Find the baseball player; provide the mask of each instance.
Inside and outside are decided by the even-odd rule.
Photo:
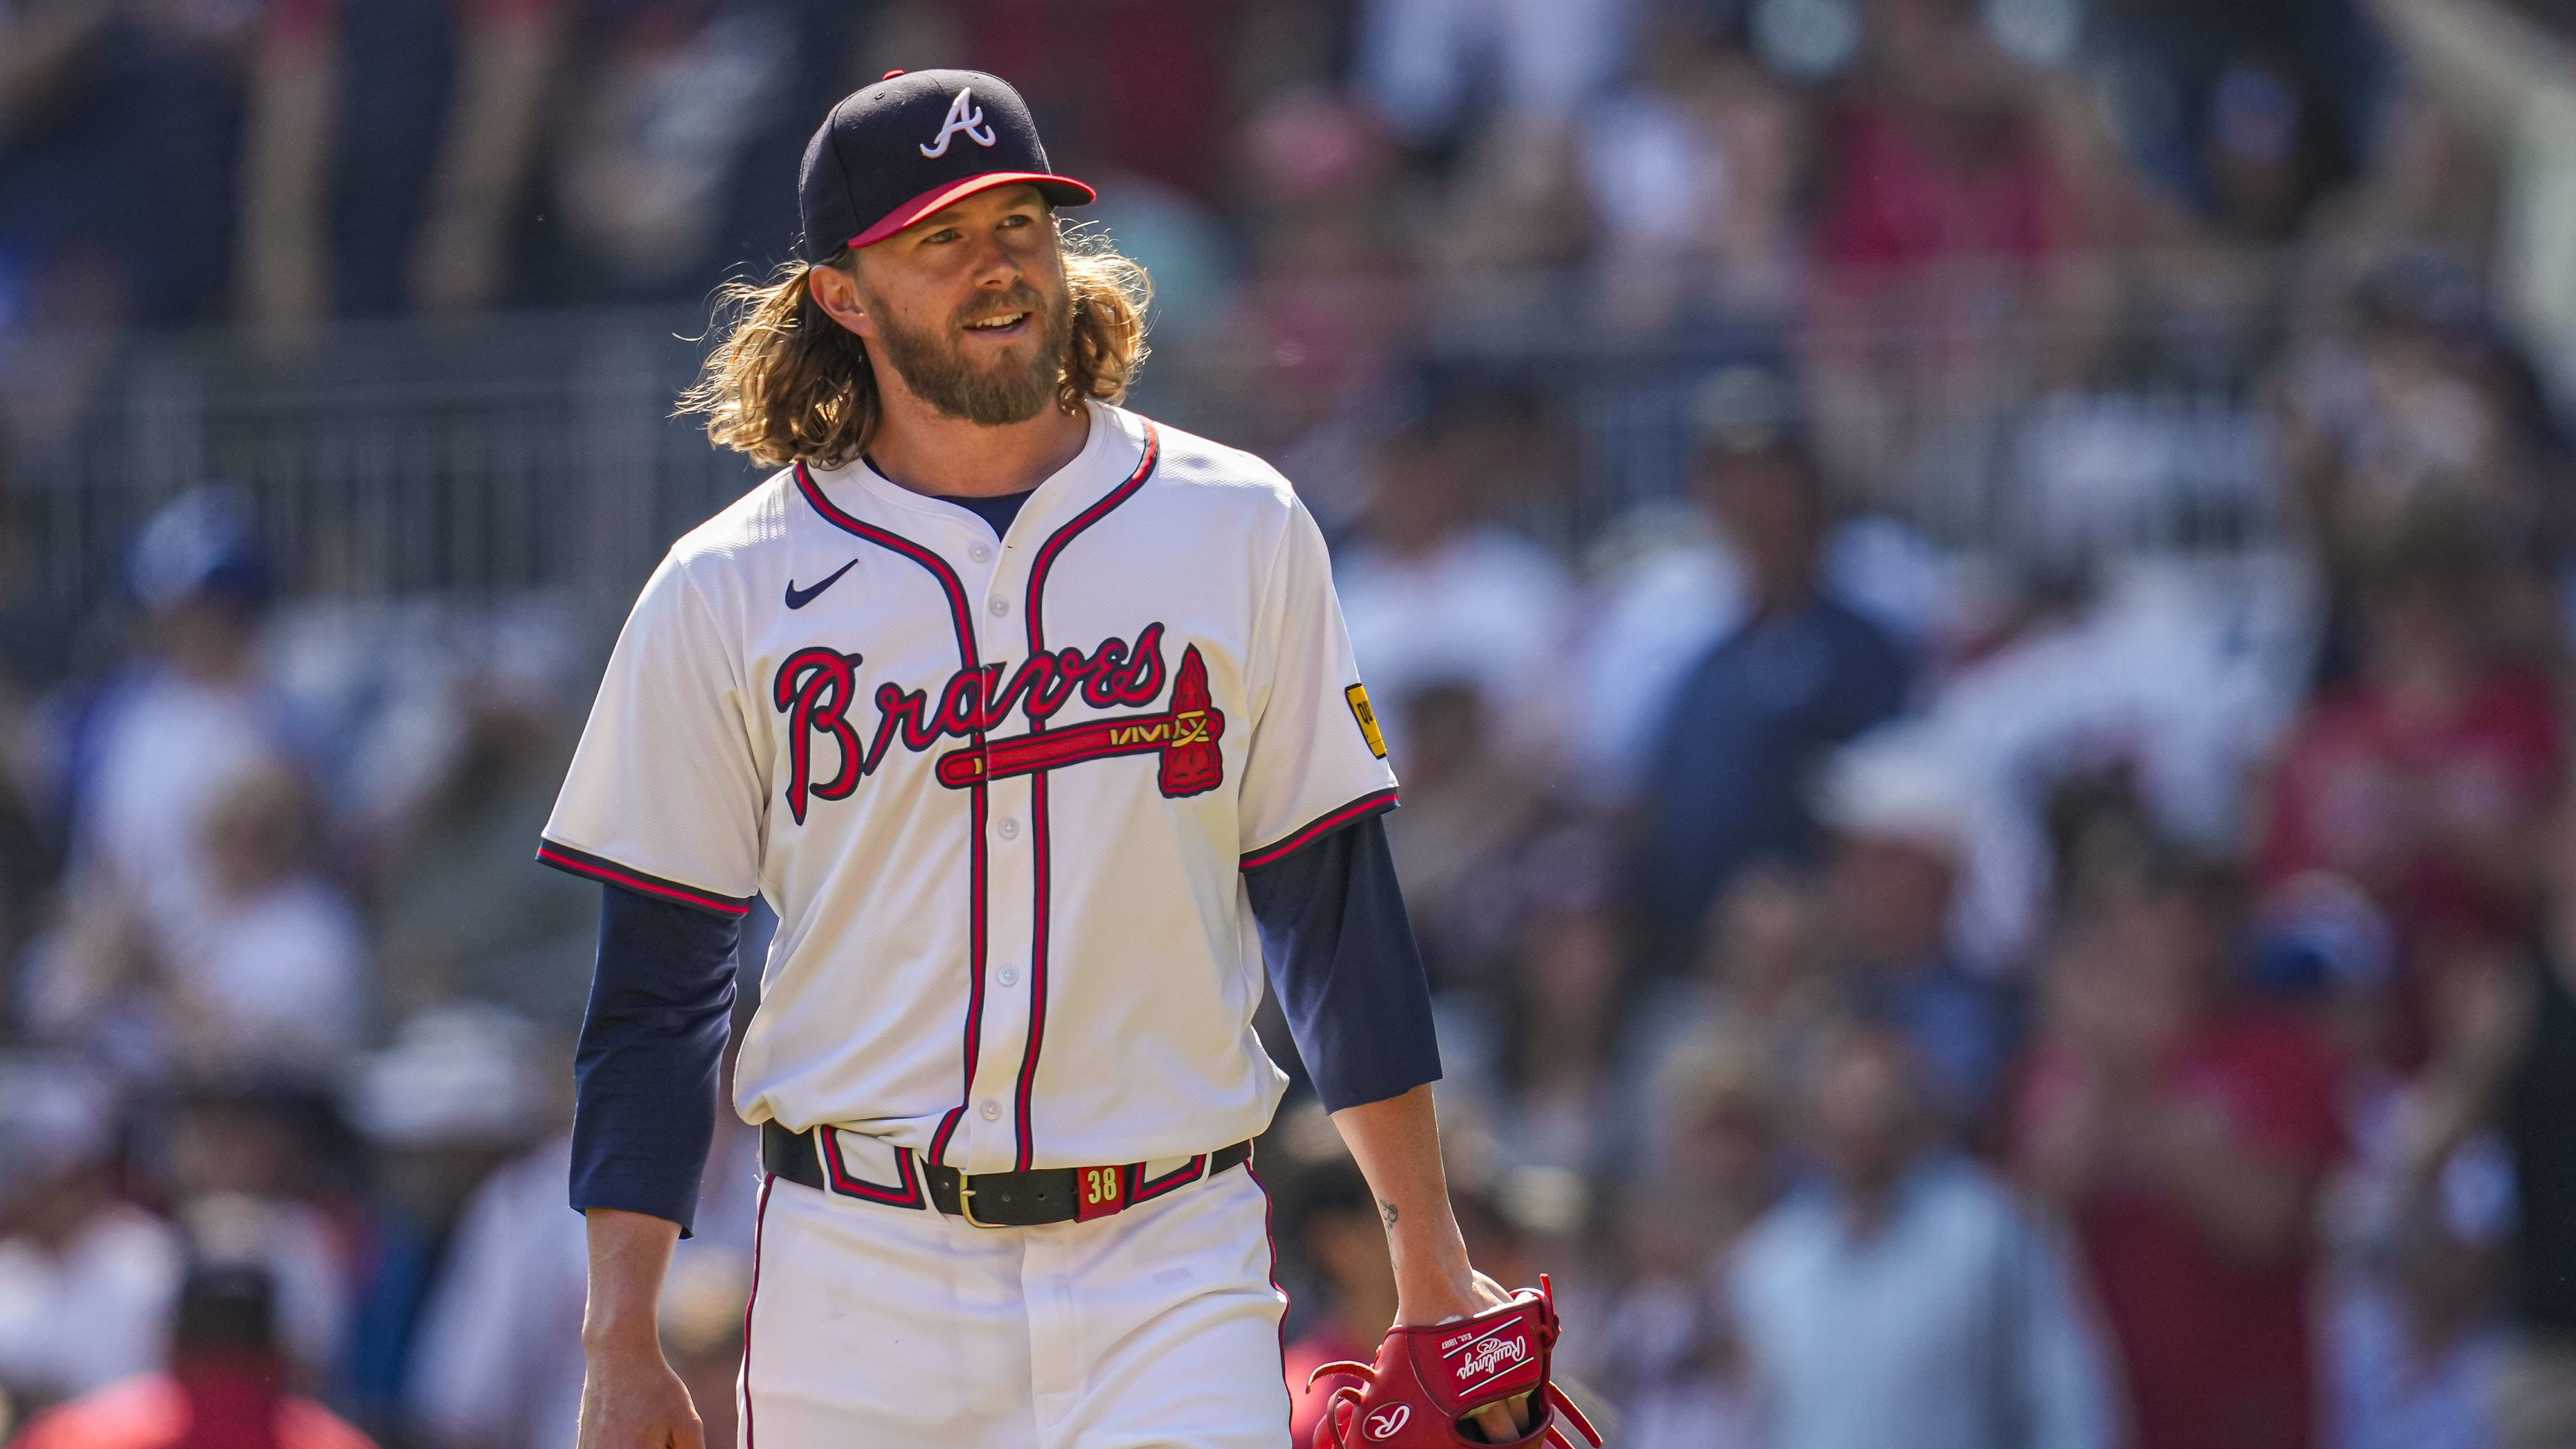
[[[739,1418],[745,1446],[1283,1446],[1288,1433],[1267,1200],[1248,1159],[1284,1088],[1251,1027],[1267,966],[1316,1083],[1373,1191],[1393,1247],[1401,1324],[1329,1428],[1387,1444],[1562,1442],[1545,1377],[1555,1321],[1543,1292],[1507,1295],[1472,1272],[1445,1194],[1429,1086],[1439,1073],[1425,986],[1377,818],[1398,794],[1342,625],[1320,533],[1286,482],[1263,462],[1117,407],[1142,356],[1141,271],[1105,250],[1067,246],[1054,214],[1095,194],[1051,170],[1024,102],[989,74],[896,71],[831,109],[801,166],[803,260],[746,302],[691,398],[717,439],[781,470],[671,548],[624,625],[539,856],[606,885],[597,972],[581,1046],[572,1192],[591,1244],[584,1449],[696,1446],[699,1420],[655,1340],[655,1298],[675,1240],[690,1224],[730,1004],[737,924],[759,895],[780,919],[736,1067],[735,1108],[764,1135]]]

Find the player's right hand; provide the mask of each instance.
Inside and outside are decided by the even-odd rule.
[[[704,1449],[703,1426],[685,1387],[656,1344],[587,1349],[576,1449]]]

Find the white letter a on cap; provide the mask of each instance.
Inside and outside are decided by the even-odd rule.
[[[936,158],[944,155],[950,147],[953,137],[961,132],[979,145],[989,148],[996,144],[996,138],[992,130],[984,124],[982,108],[971,105],[971,89],[961,89],[952,101],[941,129],[932,143],[921,145],[918,149],[926,158]]]

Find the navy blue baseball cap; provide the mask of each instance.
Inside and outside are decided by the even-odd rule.
[[[807,145],[800,173],[801,251],[808,262],[820,262],[845,246],[865,248],[976,192],[1010,184],[1033,184],[1058,207],[1087,204],[1097,197],[1091,186],[1052,172],[1029,109],[1015,89],[997,77],[978,71],[943,69],[913,72],[895,71],[835,104]]]

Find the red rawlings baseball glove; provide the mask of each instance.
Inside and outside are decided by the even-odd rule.
[[[1550,1359],[1559,1328],[1548,1280],[1542,1275],[1539,1289],[1522,1289],[1508,1304],[1474,1317],[1436,1325],[1394,1327],[1382,1341],[1373,1366],[1341,1361],[1316,1368],[1307,1383],[1329,1374],[1359,1377],[1367,1388],[1346,1384],[1334,1390],[1314,1434],[1312,1449],[1458,1449],[1491,1443],[1462,1421],[1478,1408],[1528,1393],[1537,1412],[1530,1429],[1508,1445],[1577,1449],[1565,1426],[1571,1425],[1593,1449],[1601,1449],[1602,1436],[1550,1379]]]

